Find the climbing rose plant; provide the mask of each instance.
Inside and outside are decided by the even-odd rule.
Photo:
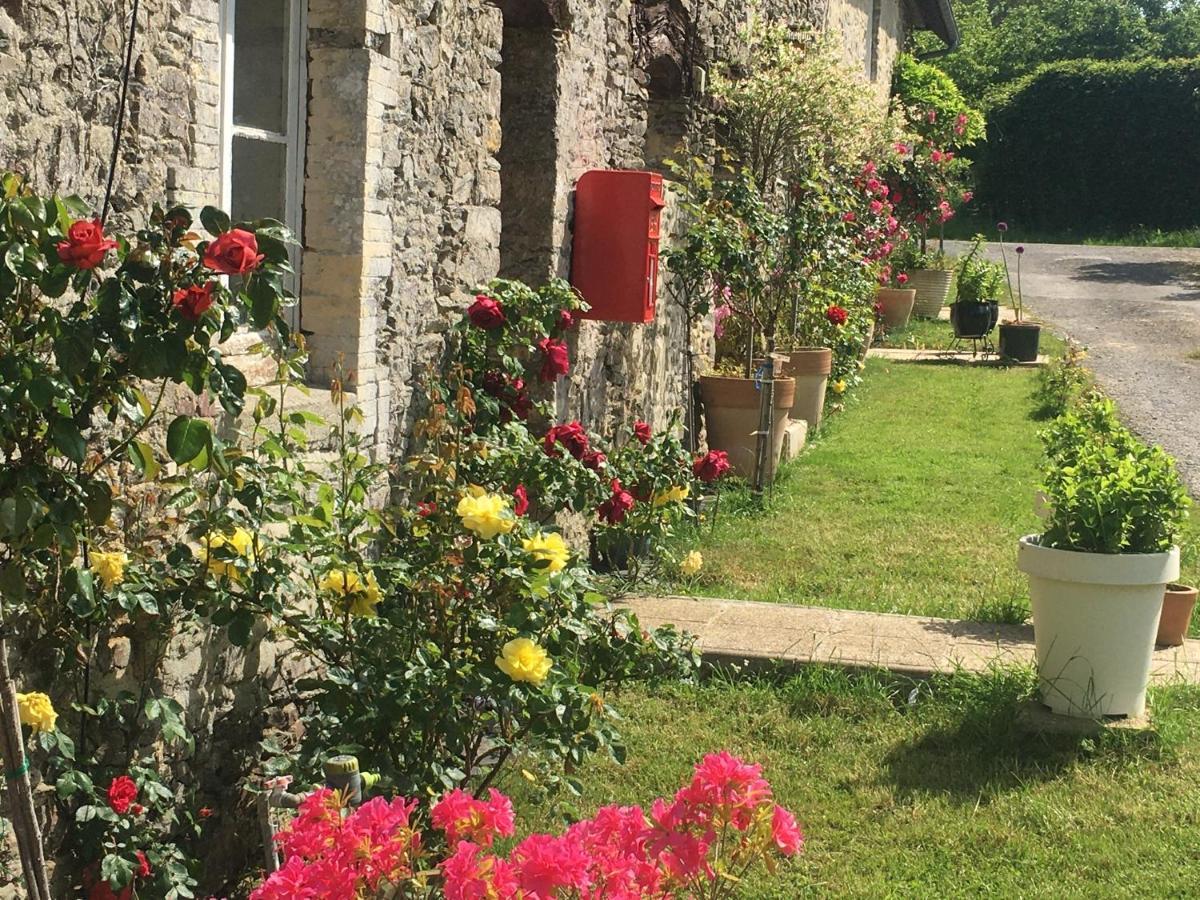
[[[800,854],[805,839],[793,815],[777,803],[760,767],[724,752],[707,755],[695,768],[691,780],[672,797],[653,800],[648,813],[639,806],[601,808],[593,817],[574,824],[562,835],[534,834],[523,839],[506,855],[494,851],[495,840],[513,837],[516,825],[510,800],[493,789],[485,801],[456,790],[445,794],[429,811],[434,834],[425,834],[416,822],[416,800],[373,798],[345,816],[337,793],[323,788],[305,797],[293,822],[276,837],[286,862],[251,893],[251,900],[286,900],[315,895],[333,900],[407,895],[406,890],[433,891],[449,900],[567,900],[637,900],[739,897],[743,879],[759,865],[774,874],[780,861]]]

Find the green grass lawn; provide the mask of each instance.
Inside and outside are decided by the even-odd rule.
[[[868,361],[863,387],[844,412],[830,418],[815,442],[794,462],[784,468],[765,509],[758,509],[749,496],[735,489],[724,496],[714,524],[684,537],[702,550],[706,566],[696,582],[679,589],[702,595],[887,612],[1020,622],[1027,613],[1027,583],[1015,567],[1017,538],[1039,530],[1033,507],[1041,454],[1037,433],[1043,423],[1031,419],[1035,370],[895,363],[874,359]],[[1197,578],[1197,528],[1193,524],[1186,541],[1185,581]]]
[[[513,782],[521,826],[533,830],[553,830],[608,803],[641,803],[674,792],[704,753],[725,748],[762,764],[780,802],[795,812],[808,837],[804,855],[774,878],[758,877],[743,886],[742,897],[784,900],[808,896],[865,898],[1036,897],[1195,897],[1200,874],[1200,689],[1172,688],[1153,692],[1156,732],[1075,737],[1026,734],[1017,725],[1017,710],[1034,682],[1030,672],[939,678],[923,683],[913,700],[913,684],[878,675],[852,676],[818,666],[789,678],[749,681],[715,679],[704,685],[629,691],[619,699],[629,751],[625,766],[592,761],[579,771],[583,796],[535,797],[527,787]]]

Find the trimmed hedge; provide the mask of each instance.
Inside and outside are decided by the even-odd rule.
[[[988,141],[976,150],[979,198],[995,216],[1028,227],[1044,229],[1079,228],[1125,229],[1141,225],[1166,229],[1188,228],[1200,224],[1200,60],[1117,62],[1079,60],[1046,66],[1000,92],[988,115]]]

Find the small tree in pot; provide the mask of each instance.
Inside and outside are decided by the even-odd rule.
[[[1042,434],[1046,450],[1044,493],[1049,509],[1044,533],[1020,539],[1018,565],[1029,578],[1042,699],[1055,712],[1071,716],[1140,715],[1144,710],[1153,648],[1166,585],[1179,577],[1179,548],[1174,544],[1191,504],[1171,458],[1160,447],[1149,448],[1118,421],[1112,401],[1096,397],[1077,411],[1063,416]]]

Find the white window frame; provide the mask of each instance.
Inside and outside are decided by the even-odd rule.
[[[235,124],[233,117],[235,65],[235,8],[237,2],[253,3],[257,0],[221,0],[219,13],[221,40],[221,203],[224,210],[232,208],[232,180],[233,138],[239,136],[286,145],[285,223],[298,240],[302,240],[303,216],[304,158],[306,143],[307,69],[307,0],[288,0],[288,47],[287,94],[289,105],[287,112],[286,134]],[[289,287],[298,300],[290,310],[291,327],[300,328],[301,256],[298,248],[292,248],[291,259],[296,279]]]

